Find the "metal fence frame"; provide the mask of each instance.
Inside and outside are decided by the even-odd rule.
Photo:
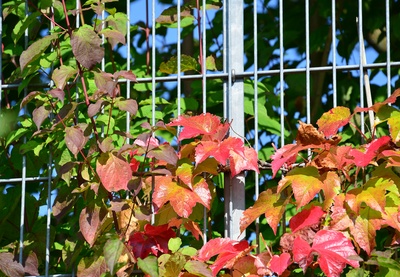
[[[287,70],[284,66],[283,27],[284,17],[283,0],[276,1],[279,6],[279,37],[280,65],[278,70],[259,70],[257,58],[254,61],[254,70],[245,72],[243,65],[243,47],[244,43],[243,32],[243,16],[244,0],[223,1],[223,42],[224,64],[223,72],[215,73],[210,73],[203,70],[202,74],[191,75],[177,74],[176,76],[156,77],[156,30],[155,26],[156,12],[156,1],[152,0],[151,21],[152,53],[151,78],[139,78],[137,82],[151,83],[153,100],[156,96],[156,83],[160,82],[173,81],[177,83],[178,99],[181,97],[181,83],[186,80],[201,79],[203,83],[203,112],[207,112],[206,101],[206,80],[213,78],[219,78],[224,80],[224,117],[231,121],[235,133],[230,135],[241,137],[245,137],[244,130],[243,87],[245,78],[252,78],[256,84],[260,77],[264,76],[279,75],[279,87],[275,89],[280,95],[280,110],[284,112],[285,97],[284,93],[279,93],[285,91],[285,75],[300,73],[306,73],[306,90],[305,94],[307,111],[306,121],[310,124],[310,87],[310,73],[316,71],[332,71],[333,81],[332,85],[334,106],[337,106],[337,95],[336,72],[341,71],[348,71],[352,70],[361,72],[359,80],[360,88],[360,106],[365,106],[365,92],[369,89],[368,70],[375,68],[387,69],[388,80],[391,80],[390,69],[394,67],[400,67],[400,61],[391,61],[390,53],[391,49],[390,36],[390,0],[385,1],[386,12],[387,54],[386,62],[380,63],[366,64],[365,51],[362,51],[364,39],[360,34],[359,39],[360,51],[360,63],[355,65],[338,65],[336,50],[336,21],[332,20],[332,37],[331,54],[332,66],[310,67],[310,47],[309,43],[310,35],[309,29],[310,1],[305,0],[306,36],[306,66]],[[244,238],[244,234],[240,234],[239,227],[240,218],[245,207],[244,186],[246,175],[242,174],[232,179],[225,178],[225,199],[225,236],[236,239]],[[47,215],[46,265],[45,276],[49,276],[50,243],[51,195],[51,184],[53,176],[39,177],[26,175],[26,159],[23,157],[22,172],[21,178],[0,179],[0,183],[22,185],[20,225],[20,261],[23,254],[26,186],[28,182],[36,181],[47,182],[48,188]],[[253,0],[254,38],[258,35],[257,22],[258,0]],[[363,25],[362,0],[358,0],[359,9],[358,24],[359,34],[363,33]],[[255,105],[255,134],[258,134],[258,114],[257,85],[254,89]],[[201,42],[205,52],[206,46],[206,22],[202,20]],[[285,125],[283,112],[281,112],[281,134],[280,147],[285,144],[284,137]],[[0,77],[1,90],[0,97],[0,104],[3,91],[18,87],[18,84],[3,84]],[[178,15],[177,41],[181,41],[180,26],[180,5],[177,5]],[[127,51],[127,70],[131,69],[131,59],[129,51]],[[259,179],[257,174],[255,188],[255,197],[258,197]],[[130,23],[128,23],[127,45],[131,45],[131,34],[129,30]],[[258,51],[257,40],[255,38],[253,51],[256,58]],[[153,101],[153,107],[152,124],[155,125],[155,102]],[[387,81],[387,95],[391,95],[391,83]],[[0,43],[3,35],[2,26],[2,18],[0,18]],[[177,57],[181,55],[181,44],[177,43]],[[130,97],[130,83],[128,79],[126,95]],[[75,276],[74,271],[70,274],[60,274],[51,276]],[[259,139],[256,135],[254,148],[258,149]],[[129,7],[126,12],[130,22],[132,16]],[[52,172],[52,162],[51,157],[48,164],[49,172]],[[201,17],[206,19],[206,10],[202,8]],[[126,127],[128,131],[130,127],[129,116],[127,116]],[[28,46],[28,33],[25,32],[25,46]],[[332,18],[336,18],[335,8],[332,8]],[[331,0],[332,7],[336,7],[336,0]],[[181,62],[178,58],[178,72],[181,68]],[[28,1],[26,1],[26,14],[28,14]],[[130,1],[126,0],[127,7],[131,6]],[[178,102],[178,113],[181,109],[179,100]],[[203,64],[207,53],[203,53]],[[77,16],[76,26],[80,24]],[[105,64],[103,59],[102,68],[104,69]],[[77,0],[77,8],[79,8],[79,0]],[[204,8],[206,1],[202,0]],[[360,125],[364,128],[364,124]]]

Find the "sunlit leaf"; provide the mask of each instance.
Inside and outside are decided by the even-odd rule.
[[[324,113],[321,117],[317,122],[317,124],[319,127],[319,131],[323,132],[326,137],[329,137],[336,134],[339,129],[344,126],[349,122],[351,115],[349,108],[345,107],[336,107],[334,108],[333,108],[329,111]]]
[[[139,258],[138,259],[138,266],[143,272],[147,274],[151,277],[159,277],[158,270],[159,269],[158,264],[157,257],[153,256],[149,256],[143,259]]]
[[[34,121],[36,125],[38,130],[39,130],[46,117],[47,119],[50,113],[50,107],[46,105],[42,105],[38,107],[32,112],[33,121]]]
[[[319,224],[321,219],[325,214],[321,207],[317,206],[312,206],[312,207],[308,209],[304,209],[299,213],[292,217],[289,222],[289,225],[292,231],[292,232],[296,232],[297,230],[317,224]]]
[[[116,271],[116,266],[122,254],[125,249],[125,245],[123,243],[120,239],[116,238],[117,239],[109,239],[104,245],[104,255],[105,261],[110,271],[111,275],[114,275]]]
[[[58,69],[57,67],[53,72],[52,77],[52,79],[55,83],[56,87],[62,90],[63,90],[66,84],[69,80],[70,78],[74,77],[77,73],[77,69],[70,66],[65,65],[61,65]]]
[[[357,149],[352,149],[349,151],[349,155],[353,157],[354,157],[354,163],[356,166],[363,167],[367,166],[379,153],[380,152],[378,152],[380,148],[386,146],[390,140],[390,136],[384,136],[374,140],[370,143],[363,146],[363,148],[364,152],[361,151]]]
[[[20,57],[20,61],[21,71],[29,64],[39,58],[46,50],[50,45],[53,40],[57,38],[57,34],[53,34],[44,37],[37,40],[33,43],[22,53]]]
[[[108,191],[128,190],[128,183],[132,178],[132,171],[129,163],[126,161],[116,156],[112,153],[104,153],[98,158],[97,163],[96,172],[97,172],[103,185]]]
[[[95,204],[91,204],[83,209],[80,214],[79,220],[79,224],[80,230],[83,236],[90,246],[93,246],[100,232],[102,225],[106,219],[107,214],[107,210]]]
[[[180,72],[184,72],[193,70],[197,71],[198,67],[198,63],[193,57],[186,55],[182,54],[180,59],[181,65]],[[178,60],[176,56],[172,56],[169,61],[165,62],[160,63],[160,71],[167,74],[177,74],[178,72]]]
[[[280,255],[274,255],[271,259],[269,268],[274,272],[280,275],[285,271],[290,264],[290,261],[291,257],[289,253],[283,253]]]
[[[65,136],[65,141],[68,148],[75,156],[80,152],[85,145],[86,143],[86,139],[83,132],[79,127],[80,126],[73,126],[71,127],[67,127],[65,130],[66,135]]]

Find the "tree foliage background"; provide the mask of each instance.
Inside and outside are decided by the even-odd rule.
[[[130,136],[120,136],[111,144],[120,146],[146,132],[145,123],[152,123],[152,84],[143,78],[151,77],[151,21],[142,15],[151,13],[150,1],[141,0],[143,9],[131,11],[130,27],[131,45],[126,45],[126,3],[122,1],[86,1],[77,9],[74,1],[28,1],[26,14],[25,1],[10,1],[2,4],[3,17],[2,40],[2,84],[8,85],[1,90],[0,175],[2,179],[19,178],[23,170],[23,156],[26,156],[26,175],[30,177],[47,176],[49,159],[53,160],[54,169],[52,187],[56,199],[53,208],[51,239],[50,273],[63,273],[78,265],[82,273],[90,269],[101,250],[88,244],[87,234],[78,225],[82,210],[98,210],[103,231],[108,231],[102,208],[101,197],[95,197],[87,182],[93,177],[90,169],[91,161],[84,161],[81,150],[89,157],[95,148],[91,143],[73,150],[66,146],[69,137],[73,146],[85,142],[72,140],[76,130],[70,126],[93,124],[88,106],[78,104],[87,101],[94,105],[107,92],[113,100],[107,99],[94,108],[96,114],[102,106],[106,112],[95,119],[106,136],[125,131],[126,111],[134,114],[130,128]],[[207,1],[207,12],[206,49],[200,50],[198,9],[202,2],[186,0],[182,7],[182,66],[187,74],[199,74],[205,65],[210,74],[222,71],[223,3],[216,1]],[[259,138],[258,157],[261,161],[269,161],[280,139],[280,107],[279,74],[260,74],[258,85],[259,133],[254,134],[254,82],[251,77],[245,79],[246,140],[252,145],[256,134]],[[327,111],[333,107],[332,71],[312,71],[311,76],[311,103],[306,102],[306,73],[285,74],[285,133],[284,142],[290,144],[296,139],[299,120],[305,120],[307,103],[311,106],[311,123],[315,123]],[[253,1],[244,1],[244,22],[245,70],[251,72],[256,58],[260,72],[280,69],[279,35],[279,9],[277,1],[258,1],[257,38],[253,38]],[[183,100],[177,99],[177,82],[156,82],[156,119],[167,123],[178,114],[176,101],[181,101],[181,113],[197,115],[202,113],[202,85],[207,87],[207,112],[223,117],[223,80],[209,78],[204,85],[200,79],[182,82]],[[25,233],[25,260],[33,259],[39,273],[44,271],[46,218],[38,211],[47,203],[47,182],[30,182],[27,186]],[[304,67],[306,57],[305,22],[305,1],[283,1],[284,19],[283,23],[284,69]],[[156,76],[174,76],[177,51],[176,40],[170,38],[176,34],[176,5],[175,1],[161,0],[156,22]],[[311,67],[331,66],[332,22],[330,1],[310,0],[310,55]],[[358,33],[355,19],[358,13],[357,1],[337,0],[336,5],[336,26],[337,62],[344,65],[357,64],[359,57]],[[386,63],[386,4],[378,0],[364,0],[362,4],[364,34],[367,51],[373,58],[366,57],[369,63]],[[16,255],[18,251],[21,186],[15,184],[1,183],[2,192],[0,220],[2,224],[0,239],[2,251]],[[354,109],[360,105],[360,76],[357,70],[337,71],[337,105]],[[390,81],[392,90],[399,87],[398,68],[390,67],[391,80],[387,80],[386,66],[369,70],[373,102],[382,102],[388,95],[386,82]],[[400,25],[400,2],[392,0],[390,4],[391,40],[391,61],[400,61],[399,46],[400,34],[394,30]],[[223,204],[215,200],[210,208],[209,239],[223,236]],[[276,235],[263,217],[259,228],[266,243],[276,250],[279,246],[278,241],[285,231],[282,227]],[[250,208],[254,203],[255,174],[249,172],[246,176],[246,203]],[[272,179],[271,170],[260,170],[261,190],[277,187],[279,178]],[[363,136],[353,128],[346,128],[342,134],[343,140],[358,146]],[[88,53],[74,52],[72,33],[79,42],[93,43],[93,51]],[[52,97],[59,100],[52,107],[46,94],[36,93],[27,98],[24,94],[36,91],[49,92],[49,82],[65,92],[53,91]],[[107,40],[103,43],[99,36],[90,37],[83,26],[75,33],[77,15],[81,25],[89,25]],[[215,185],[215,199],[223,199],[222,179],[216,176],[211,180]],[[60,127],[60,121],[49,112],[55,109],[73,124]],[[201,248],[201,241],[195,241],[191,235],[182,236],[183,242],[197,248]],[[155,131],[165,141],[172,141],[174,135],[161,128]],[[131,79],[131,96],[126,95],[126,82],[115,84],[116,79]],[[104,153],[113,148],[99,137],[95,140]],[[99,189],[104,199],[115,200],[116,194]],[[120,248],[116,241],[100,236],[100,242],[116,243],[112,248]],[[148,220],[149,211],[136,211],[138,219],[143,212],[143,221]],[[130,65],[131,71],[127,71],[126,48],[131,53]],[[42,39],[50,34],[64,34],[56,40],[52,37],[46,42]],[[103,20],[100,15],[103,9],[106,13],[105,23],[107,27],[102,29]],[[199,58],[205,52],[207,64],[202,66]],[[247,236],[254,234],[255,228],[253,224],[248,227]],[[105,59],[104,72],[99,72],[102,55]],[[24,56],[24,50],[33,44],[36,48]],[[121,94],[122,99],[114,100],[115,87]],[[255,57],[253,49],[255,39],[258,44],[258,52]],[[133,99],[137,102],[137,109],[129,102],[124,98]],[[109,80],[113,85],[112,89],[106,84],[98,80]],[[360,123],[359,116],[353,116],[352,121]],[[117,259],[113,267],[120,269],[117,264],[124,262]],[[53,69],[63,71],[60,75],[54,75]],[[182,257],[192,257],[194,254],[183,253]],[[294,209],[287,214],[288,218],[295,214]],[[137,159],[144,164],[147,156]],[[115,206],[114,211],[122,212],[122,208]],[[85,97],[82,91],[87,91],[90,97]],[[197,208],[195,218],[202,212]],[[118,200],[127,195],[118,194]],[[26,108],[25,113],[20,112],[21,107]],[[97,95],[100,85],[103,91]],[[147,190],[139,196],[147,196]],[[35,252],[35,258],[27,255]]]

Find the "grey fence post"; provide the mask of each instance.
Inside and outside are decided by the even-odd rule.
[[[226,115],[228,120],[232,122],[230,135],[243,139],[244,135],[244,88],[243,79],[236,78],[235,75],[243,73],[244,52],[243,29],[243,8],[244,10],[243,0],[231,0],[224,1],[224,5],[225,18],[224,22],[225,42],[225,72],[228,73],[228,78],[225,91],[226,95]],[[240,233],[240,222],[245,206],[245,179],[243,173],[231,178],[228,174],[225,178],[224,198],[225,202],[225,237],[229,237],[233,239],[243,239],[245,235]]]

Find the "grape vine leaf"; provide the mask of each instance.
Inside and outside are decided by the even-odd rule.
[[[341,232],[329,230],[319,230],[316,234],[313,240],[312,248],[300,237],[296,237],[293,248],[293,258],[305,272],[306,268],[310,265],[313,260],[314,253],[318,254],[317,262],[318,262],[322,271],[329,277],[339,277],[347,263],[348,264],[355,268],[359,268],[359,262],[354,259],[358,257],[350,240]]]
[[[242,155],[236,151],[230,151],[230,158],[229,156],[231,175],[232,177],[235,176],[245,170],[252,170],[258,173],[259,173],[258,160],[257,152],[252,148],[248,147],[245,147]]]
[[[242,232],[257,218],[264,213],[268,223],[271,227],[275,235],[279,223],[285,210],[287,204],[281,197],[279,193],[274,193],[270,188],[265,191],[261,192],[258,198],[253,206],[245,210],[242,217],[240,221],[240,231]]]
[[[270,259],[269,266],[270,270],[271,270],[277,274],[280,275],[285,271],[290,264],[290,261],[291,257],[289,253],[283,253],[280,255],[276,255],[272,256],[271,261]]]
[[[322,188],[324,184],[319,180],[320,176],[317,168],[312,166],[308,166],[303,168],[295,168],[288,173],[278,184],[278,192],[281,192],[285,188],[290,185],[291,185],[298,208],[304,206],[311,201]]]
[[[209,261],[213,256],[218,255],[214,263],[210,267],[214,276],[224,267],[230,268],[234,265],[238,258],[243,257],[244,253],[248,253],[255,246],[249,246],[248,242],[245,240],[239,242],[228,238],[215,238],[217,239],[212,239],[205,244],[198,252],[197,259],[201,261]]]
[[[122,159],[114,155],[114,153],[107,152],[101,154],[97,161],[96,171],[99,176],[101,181],[103,185],[109,192],[113,191],[126,190],[128,189],[128,183],[132,178],[132,170],[129,163]]]
[[[321,175],[320,181],[321,180],[323,185],[322,189],[324,197],[324,200],[322,208],[326,210],[330,208],[334,201],[334,197],[340,193],[341,184],[341,180],[339,176],[336,172],[332,171],[328,171]]]
[[[357,107],[356,108],[354,111],[355,112],[364,112],[372,110],[373,111],[376,113],[380,110],[380,108],[387,105],[387,104],[391,104],[395,103],[398,96],[400,96],[400,89],[396,89],[392,94],[392,95],[385,100],[386,101],[376,103],[374,104],[370,107],[365,108]]]
[[[351,117],[351,114],[349,108],[345,107],[339,107],[341,106],[333,108],[327,112],[325,112],[317,122],[318,128],[319,126],[319,131],[323,132],[326,137],[330,137],[336,134],[339,129],[344,126],[348,123]]]
[[[168,242],[171,238],[175,238],[176,236],[175,232],[166,224],[157,226],[153,226],[147,223],[144,227],[144,231],[140,232],[136,232],[132,234],[128,242],[128,244],[132,247],[132,251],[136,259],[140,258],[142,259],[146,258],[150,254],[154,254],[152,255],[159,256],[159,252],[164,253],[169,253]]]
[[[321,219],[325,214],[321,207],[317,206],[311,206],[310,208],[304,209],[300,212],[291,218],[289,222],[289,227],[291,228],[292,232],[295,232],[300,229],[311,226],[315,224],[319,224]]]
[[[157,211],[166,203],[169,201],[175,212],[180,216],[185,218],[189,217],[196,203],[200,203],[208,209],[210,210],[211,194],[206,180],[200,177],[196,178],[192,185],[192,189],[176,181],[172,176],[157,176],[155,179],[155,186],[153,196],[153,204]]]
[[[384,136],[377,139],[375,139],[371,142],[365,145],[364,146],[364,152],[359,151],[361,150],[355,149],[351,149],[349,153],[349,155],[353,157],[354,159],[354,164],[359,167],[364,167],[368,165],[377,155],[380,148],[385,146],[390,142],[391,138],[388,136]]]
[[[85,24],[78,29],[73,32],[71,36],[70,41],[73,53],[78,62],[86,68],[90,69],[102,60],[104,56],[104,48],[101,47],[102,42],[101,38],[97,35],[91,26]]]
[[[176,119],[169,123],[168,126],[182,126],[183,128],[178,137],[179,141],[181,141],[185,139],[194,138],[200,135],[212,135],[216,134],[216,131],[222,126],[221,121],[219,117],[206,112],[205,114],[194,116],[181,115]]]

